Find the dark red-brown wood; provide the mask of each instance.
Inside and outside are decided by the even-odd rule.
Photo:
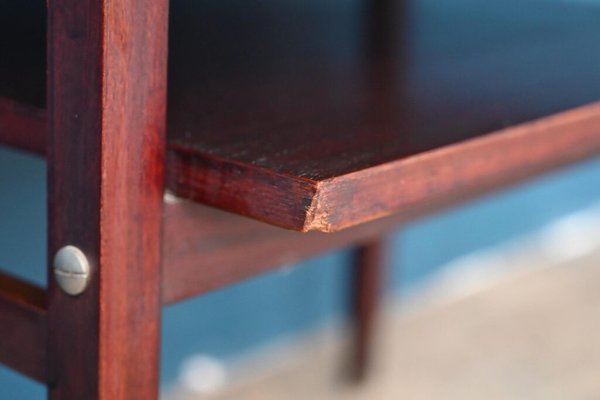
[[[304,233],[287,230],[246,218],[169,196],[164,215],[164,235],[163,302],[168,304],[226,286],[256,275],[324,252],[373,241],[402,224],[464,202],[478,196],[482,196],[498,189],[498,182],[491,181],[470,190],[461,191],[426,204],[409,207],[396,214],[337,232],[331,233],[314,232]]]
[[[600,153],[600,103],[554,115],[541,120],[510,128],[459,144],[452,145],[380,166],[366,169],[342,176],[319,186],[318,200],[310,216],[310,229],[329,231],[335,230],[383,216],[413,206],[424,206],[445,197],[450,197],[462,192],[476,191],[479,187],[494,186],[499,189],[506,185]]]
[[[387,262],[388,250],[385,238],[380,238],[363,244],[356,249],[354,272],[355,278],[353,296],[354,344],[351,376],[357,381],[363,381],[367,376],[371,362],[372,351],[376,322],[378,306],[381,295],[381,283]]]
[[[283,7],[279,1],[269,0],[257,4],[236,0],[227,3],[175,0],[172,5],[169,107],[169,185],[178,195],[295,230],[337,230],[405,209],[414,202],[430,202],[468,186],[487,185],[490,180],[510,181],[525,171],[533,173],[598,153],[600,137],[597,132],[575,132],[561,121],[551,135],[536,130],[518,135],[503,129],[541,118],[600,99],[600,52],[594,51],[600,30],[596,22],[599,10],[581,3],[548,2],[541,11],[535,1],[482,2],[477,0],[404,2],[401,7],[384,0],[369,8],[360,0],[322,2],[311,0]],[[40,105],[39,94],[24,78],[0,87],[0,95],[23,93],[23,100]],[[8,70],[16,70],[40,51],[38,34],[28,34],[23,57],[0,62]],[[534,146],[535,159],[527,160],[522,151]],[[461,150],[466,143],[471,152]],[[468,144],[477,138],[478,146]]]
[[[40,382],[46,382],[46,353],[47,326],[46,294],[43,289],[2,273],[0,275],[0,362]]]
[[[46,151],[46,118],[44,110],[21,104],[5,98],[0,97],[0,144],[8,145],[13,147],[40,155],[45,155]]]
[[[273,269],[333,250],[358,244],[363,241],[373,240],[383,233],[393,230],[400,223],[419,214],[399,215],[338,232],[329,234],[319,232],[303,233],[286,230],[236,215],[188,202],[183,201],[175,204],[167,204],[165,209],[164,250],[163,303],[169,304],[227,286]]]
[[[121,0],[60,0],[49,2],[48,86],[49,126],[48,159],[49,261],[63,245],[76,245],[86,254],[93,268],[90,285],[82,295],[75,297],[64,294],[49,273],[49,371],[50,398],[54,400],[87,399],[117,400],[136,399],[153,399],[157,397],[160,318],[161,209],[162,205],[166,80],[167,28],[167,1]]]
[[[264,169],[220,160],[205,164],[198,161],[190,153],[180,154],[168,164],[174,178],[193,186],[180,190],[182,195],[219,207],[230,208],[235,212],[288,228],[303,231],[313,230],[330,232],[402,211],[411,207],[439,201],[440,198],[457,196],[458,192],[476,190],[480,186],[496,185],[498,190],[507,184],[598,154],[600,150],[600,104],[594,104],[500,131],[466,142],[447,146],[392,162],[318,182],[269,172]],[[196,197],[193,193],[203,184],[213,193]]]
[[[285,230],[185,202],[168,205],[165,215],[165,245],[163,299],[168,303],[218,288],[264,271],[333,249],[355,244],[392,230],[399,224],[514,184],[557,167],[594,154],[597,150],[594,144],[599,135],[600,121],[600,104],[572,111],[465,144],[423,155],[424,160],[412,160],[399,166],[410,173],[414,180],[405,183],[412,191],[406,190],[407,206],[392,216],[333,233],[312,232],[305,234]],[[386,179],[374,172],[370,178],[374,186],[366,188],[387,197],[383,190],[395,191],[381,182]],[[496,146],[506,151],[503,155],[496,152]],[[348,204],[342,204],[342,210],[349,209]],[[356,184],[352,181],[347,184],[349,188]],[[418,197],[431,194],[429,199]]]
[[[574,131],[562,122],[550,135],[529,124],[529,133],[501,129],[537,119],[600,99],[600,52],[595,51],[600,33],[600,9],[582,3],[546,2],[542,10],[536,1],[427,0],[407,2],[403,8],[389,13],[395,19],[394,32],[374,31],[363,1],[305,1],[284,6],[277,0],[267,0],[258,4],[242,1],[225,2],[174,1],[170,61],[168,186],[178,195],[295,230],[333,231],[396,212],[414,203],[423,202],[496,179],[502,179],[598,153],[600,149],[600,130]],[[385,38],[386,44],[373,50],[372,38]]]
[[[227,285],[267,270],[327,250],[375,239],[398,223],[600,152],[600,104],[585,105],[599,98],[598,10],[587,5],[550,2],[541,10],[535,1],[480,2],[476,0],[403,2],[401,9],[382,1],[365,18],[363,1],[325,2],[314,0],[283,6],[280,0],[209,2],[173,0],[168,185],[179,195],[295,230],[334,231],[394,213],[388,217],[331,235],[294,233],[186,203],[171,204],[166,211],[165,268],[163,302],[169,303]],[[0,276],[2,314],[0,322],[17,328],[0,347],[0,359],[34,378],[49,380],[52,399],[87,399],[152,398],[156,396],[160,283],[160,240],[166,44],[166,0],[149,3],[140,0],[50,1],[48,125],[50,260],[58,247],[72,243],[83,249],[94,264],[93,284],[81,298],[64,296],[50,278],[49,360],[39,342],[45,340],[45,313],[40,290]],[[0,142],[40,154],[44,152],[44,67],[43,1],[0,3],[0,47],[12,56],[0,59]],[[358,365],[365,365],[376,294],[376,268],[360,267],[379,263],[379,245],[367,245],[362,251],[358,271]],[[16,340],[30,343],[32,352],[14,353]]]

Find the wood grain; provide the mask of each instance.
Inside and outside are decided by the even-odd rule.
[[[541,11],[534,1],[481,2],[476,0],[405,2],[401,5],[380,1],[367,9],[361,0],[323,2],[310,0],[284,7],[276,0],[266,0],[257,5],[239,0],[223,3],[176,0],[171,6],[170,69],[167,178],[170,189],[179,196],[290,229],[334,231],[397,212],[416,202],[429,202],[463,188],[519,179],[599,152],[597,132],[577,132],[587,118],[592,123],[597,106],[576,112],[583,121],[560,123],[555,119],[542,122],[549,116],[595,102],[600,92],[600,53],[594,51],[599,32],[596,9],[579,3],[549,2]],[[13,71],[40,50],[38,35],[31,35],[18,64],[3,60]],[[31,104],[41,104],[36,89],[19,80],[0,92],[15,93],[11,88],[17,84]],[[532,161],[523,152],[530,147],[534,153]],[[549,127],[553,132],[547,135],[540,127]]]
[[[485,189],[495,185],[499,189],[507,185],[597,154],[600,150],[599,116],[600,108],[599,104],[592,104],[538,120],[506,129],[475,139],[427,152],[411,157],[320,182],[313,182],[275,173],[263,168],[249,168],[245,164],[216,159],[205,165],[193,153],[182,150],[170,160],[171,172],[190,180],[191,184],[196,185],[196,179],[201,175],[202,184],[217,187],[223,192],[201,202],[219,207],[221,200],[226,199],[230,210],[239,214],[252,216],[283,227],[305,231],[314,230],[333,231],[398,212],[422,202],[439,202],[440,198],[456,196],[456,191],[475,190],[479,184]],[[40,153],[45,138],[38,131],[43,120],[43,112],[0,100],[0,127],[5,126],[0,138],[20,148]],[[184,198],[192,196],[196,189],[188,186],[181,189]],[[227,170],[232,174],[228,180],[222,181],[220,173]],[[269,208],[258,207],[263,204],[275,204]]]
[[[179,179],[177,194],[290,229],[302,231],[335,231],[428,203],[439,202],[442,197],[452,198],[462,191],[476,191],[478,186],[485,188],[494,186],[499,189],[505,186],[570,163],[596,155],[600,152],[600,102],[549,117],[489,134],[479,138],[429,151],[388,163],[320,181],[314,181],[287,175],[270,173],[263,167],[255,167],[220,160],[210,163],[204,163],[188,153],[173,156],[168,164],[172,180]]]
[[[0,328],[0,362],[40,382],[46,382],[47,353],[46,349],[47,341],[47,321],[46,294],[44,290],[38,287],[19,280],[0,272]]]
[[[223,4],[179,0],[173,7],[170,63],[168,187],[177,195],[294,230],[333,231],[399,211],[410,204],[497,179],[505,180],[599,152],[600,133],[579,123],[559,122],[556,118],[511,130],[503,130],[599,100],[600,96],[600,54],[597,50],[599,9],[576,3],[548,2],[541,11],[535,1],[428,0],[411,2],[385,13],[396,22],[375,30],[378,10],[368,19],[363,1],[306,1],[285,7],[275,0],[262,1],[260,5],[236,0]],[[592,122],[596,106],[575,114]]]
[[[421,200],[408,201],[394,214],[332,233],[311,232],[303,233],[283,229],[181,200],[167,205],[165,214],[163,302],[170,303],[228,285],[249,277],[325,252],[370,241],[395,229],[402,224],[520,183],[559,167],[596,154],[600,123],[600,105],[593,105],[564,113],[526,126],[513,128],[508,132],[503,132],[428,154],[399,166],[416,174],[414,183],[408,182],[415,190],[406,194]],[[374,189],[382,182],[374,181],[372,189],[379,193],[382,189]],[[352,209],[347,202],[340,210]],[[463,180],[453,173],[465,173]],[[355,190],[351,181],[347,190]],[[384,190],[395,190],[383,184]],[[446,174],[437,175],[438,170]]]
[[[309,218],[303,230],[333,231],[387,215],[412,206],[424,205],[455,193],[476,190],[478,186],[485,187],[494,186],[498,189],[514,181],[521,181],[525,179],[600,153],[600,102],[589,106],[561,113],[536,121],[510,128],[459,144],[452,145],[377,167],[370,168],[319,183],[315,202],[308,214]]]
[[[155,399],[158,394],[158,368],[160,321],[161,243],[161,222],[166,94],[167,1],[119,0],[64,0],[49,2],[49,79],[48,83],[49,127],[48,159],[49,261],[63,245],[75,245],[86,254],[93,268],[90,285],[82,295],[73,297],[62,292],[49,274],[49,370],[50,398],[54,400],[87,399],[119,400],[132,399]]]

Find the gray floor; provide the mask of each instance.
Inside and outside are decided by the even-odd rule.
[[[164,399],[210,399],[269,400],[346,399],[350,400],[429,399],[531,399],[600,399],[600,345],[597,340],[600,329],[600,254],[596,253],[578,261],[551,267],[527,268],[503,278],[487,288],[428,301],[411,308],[388,307],[381,320],[377,362],[367,383],[361,386],[348,385],[339,377],[345,349],[338,330],[324,332],[304,342],[253,357],[240,364],[229,384],[213,393],[191,394],[177,387],[165,394]]]

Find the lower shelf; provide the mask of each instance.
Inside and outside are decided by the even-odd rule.
[[[0,272],[0,324],[3,328],[0,332],[0,362],[22,373],[27,376],[40,382],[47,382],[47,323],[46,294],[44,290]]]
[[[170,194],[166,196],[164,216],[164,236],[163,303],[168,304],[223,287],[250,277],[334,250],[362,244],[382,237],[406,223],[440,210],[454,206],[497,189],[497,184],[479,185],[475,190],[459,191],[426,204],[409,207],[398,213],[334,233],[310,232],[304,233],[287,230],[237,215],[177,198]]]
[[[44,110],[26,105],[4,98],[0,97],[0,143],[40,155],[44,155],[46,150],[46,114]]]

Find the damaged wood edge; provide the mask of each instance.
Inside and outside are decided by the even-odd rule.
[[[408,209],[426,205],[430,203],[443,203],[445,198],[450,198],[458,194],[466,199],[477,197],[480,192],[489,193],[523,181],[529,178],[596,155],[600,149],[600,102],[590,104],[493,132],[481,137],[450,145],[403,159],[338,176],[315,183],[315,193],[306,212],[306,219],[302,231],[334,232]]]
[[[312,206],[319,182],[303,177],[299,177],[257,165],[195,150],[172,144],[168,146],[168,161],[166,171],[167,188],[172,196],[201,203],[287,229],[297,231],[303,231],[306,224],[307,212]]]
[[[328,209],[326,197],[323,193],[324,182],[316,182],[315,187],[315,192],[312,197],[311,202],[306,211],[306,216],[304,225],[302,228],[302,232],[316,231],[325,232],[332,232],[333,230],[330,221],[330,210]]]

